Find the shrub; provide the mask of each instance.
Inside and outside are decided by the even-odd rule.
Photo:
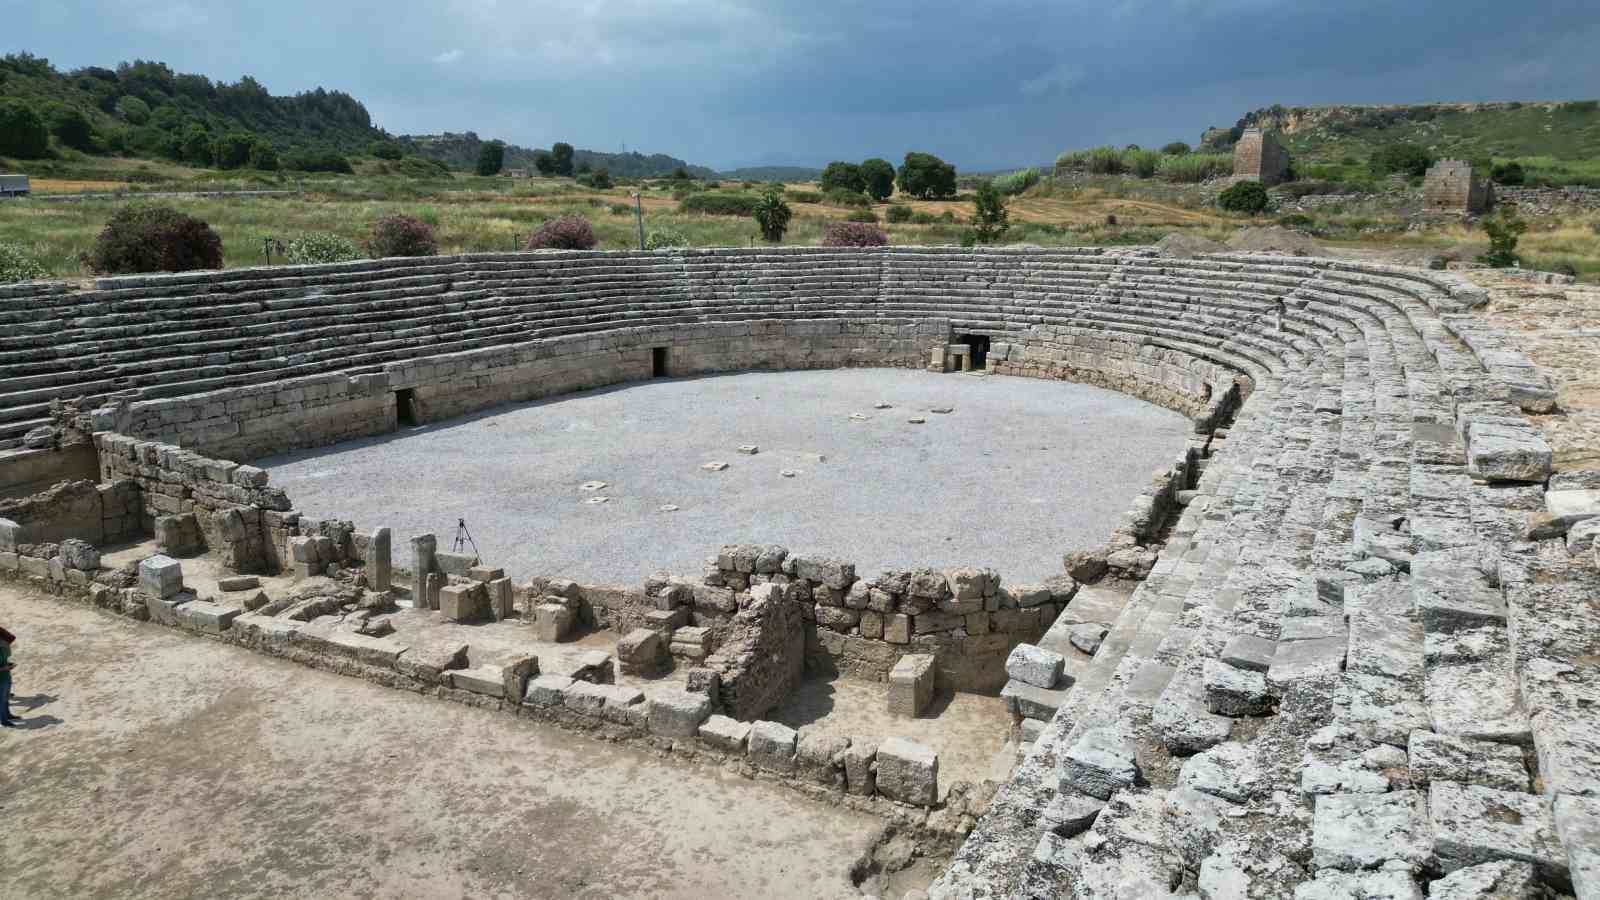
[[[829,162],[822,172],[820,178],[820,187],[826,194],[838,191],[853,193],[863,193],[868,185],[859,165],[841,161]]]
[[[1233,168],[1232,156],[1228,154],[1187,154],[1164,156],[1157,166],[1156,174],[1165,180],[1176,183],[1200,183],[1211,179],[1231,175]]]
[[[1124,155],[1124,167],[1130,173],[1141,179],[1147,179],[1155,176],[1164,157],[1157,151],[1150,151],[1136,149],[1127,151]]]
[[[1020,194],[1040,181],[1041,176],[1037,168],[1027,168],[996,177],[993,181],[994,186],[1004,195],[1011,196]]]
[[[122,208],[114,213],[98,237],[88,261],[94,272],[105,274],[128,274],[152,272],[173,272],[222,268],[222,239],[204,222],[169,207],[135,205]]]
[[[953,211],[947,209],[940,213],[938,217],[938,221],[943,223],[950,224],[955,222],[955,216]]]
[[[575,180],[581,185],[599,190],[609,189],[614,185],[607,169],[602,168],[579,176]]]
[[[913,216],[913,211],[908,207],[901,205],[891,205],[886,211],[885,215],[888,222],[893,223],[904,223],[912,220]]]
[[[884,230],[873,224],[853,221],[829,223],[825,229],[821,245],[827,247],[865,247],[884,246],[888,244],[888,237]]]
[[[50,131],[62,145],[81,151],[89,150],[93,147],[94,130],[91,122],[84,112],[78,108],[60,104],[51,109],[49,127]]]
[[[1056,159],[1056,168],[1061,169],[1088,172],[1094,174],[1122,174],[1126,169],[1124,157],[1126,151],[1110,146],[1104,146],[1064,153]]]
[[[975,211],[972,221],[974,239],[979,243],[988,244],[999,241],[1009,228],[1008,216],[1005,197],[991,181],[979,184],[974,197]]]
[[[1279,186],[1279,190],[1285,195],[1297,199],[1308,196],[1325,195],[1335,195],[1353,192],[1350,185],[1335,181],[1300,181]]]
[[[931,213],[923,211],[919,211],[912,214],[910,220],[912,224],[923,225],[930,225],[935,224],[941,220]]]
[[[406,177],[419,178],[430,178],[447,177],[451,174],[448,166],[441,161],[426,157],[418,156],[408,156],[393,167],[395,172]]]
[[[497,175],[503,168],[505,152],[504,142],[493,140],[481,144],[475,168],[476,174],[480,176],[490,176]]]
[[[293,149],[283,156],[282,161],[283,167],[287,169],[306,172],[325,172],[343,174],[353,174],[353,169],[347,159],[341,155],[332,151],[310,152],[299,149]]]
[[[243,132],[232,132],[216,139],[212,143],[212,160],[217,167],[223,169],[238,169],[249,162],[251,150],[256,140],[253,135]]]
[[[1425,174],[1427,169],[1433,164],[1434,158],[1424,147],[1407,142],[1397,142],[1381,148],[1370,156],[1368,163],[1369,171],[1376,177],[1383,177],[1393,174],[1401,174],[1413,177],[1419,177]]]
[[[864,190],[874,200],[880,202],[889,198],[894,190],[896,173],[892,164],[882,158],[871,158],[860,164],[860,171],[865,183]]]
[[[151,110],[148,104],[137,96],[127,95],[118,99],[114,108],[117,115],[130,124],[137,126],[142,125],[149,121]]]
[[[541,176],[553,176],[556,171],[556,164],[554,156],[550,151],[538,150],[533,154],[533,165]]]
[[[42,264],[20,246],[15,244],[0,242],[0,284],[37,280],[47,277],[48,272]]]
[[[925,199],[937,199],[951,196],[956,193],[956,168],[929,153],[907,152],[897,175],[896,185],[901,192],[909,196]]]
[[[825,198],[828,203],[835,205],[856,208],[868,208],[871,204],[871,200],[864,193],[838,189],[826,192]]]
[[[870,223],[875,224],[879,221],[876,215],[871,209],[859,209],[853,211],[847,215],[846,221],[854,223]]]
[[[757,203],[753,215],[758,223],[764,239],[773,243],[781,242],[792,217],[792,210],[784,200],[782,192],[775,187],[769,187]]]
[[[397,214],[381,218],[373,223],[368,241],[369,254],[374,258],[431,256],[437,253],[437,240],[432,226],[415,217]]]
[[[823,199],[823,195],[819,192],[807,191],[794,191],[787,194],[788,199],[798,203],[805,203],[812,204],[821,203]]]
[[[1283,227],[1305,231],[1314,231],[1316,226],[1315,220],[1305,214],[1294,213],[1277,218],[1277,224]]]
[[[608,205],[608,210],[611,214],[620,216],[625,215],[629,215],[634,213],[634,207],[625,203],[613,203]]]
[[[1186,142],[1179,141],[1167,144],[1161,148],[1161,153],[1168,156],[1181,156],[1190,154],[1192,152],[1190,147]]]
[[[1482,226],[1489,240],[1490,247],[1488,252],[1477,257],[1478,261],[1495,268],[1505,268],[1519,265],[1520,258],[1516,251],[1520,235],[1526,232],[1529,226],[1514,214],[1503,207],[1499,215],[1487,217],[1483,220]]]
[[[285,250],[286,259],[292,264],[300,265],[344,262],[362,258],[360,248],[352,241],[333,233],[310,233],[290,241]]]
[[[704,192],[687,196],[680,201],[680,211],[717,215],[746,216],[754,214],[759,204],[758,199],[752,195],[708,192]]]
[[[1497,184],[1508,186],[1519,186],[1525,183],[1526,175],[1524,168],[1518,162],[1509,162],[1502,164],[1495,164],[1490,171],[1490,177]]]
[[[597,243],[597,239],[588,220],[575,214],[568,214],[547,221],[531,236],[526,246],[527,250],[550,249],[575,250],[592,250]]]
[[[271,144],[259,140],[250,147],[249,162],[252,168],[261,171],[277,171],[280,166],[280,161],[277,153]]]
[[[647,250],[652,250],[668,248],[678,248],[691,246],[690,242],[686,236],[679,232],[668,228],[660,228],[652,230],[648,233],[645,246]]]
[[[0,100],[0,155],[26,159],[42,158],[48,154],[49,133],[44,122],[33,108],[21,100]]]
[[[1216,203],[1219,208],[1228,211],[1254,215],[1263,211],[1268,207],[1269,199],[1266,188],[1256,181],[1239,181],[1223,191],[1218,197]]]
[[[399,144],[393,141],[379,140],[369,144],[368,151],[370,155],[376,158],[391,161],[400,161],[404,155],[403,151]]]

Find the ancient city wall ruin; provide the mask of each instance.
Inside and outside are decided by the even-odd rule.
[[[928,365],[932,350],[984,336],[996,372],[1101,383],[1182,411],[1196,421],[1196,444],[1129,509],[1125,562],[1148,575],[1107,625],[1092,666],[1017,697],[1032,746],[929,895],[941,897],[1100,895],[1131,879],[1156,894],[1226,884],[1318,882],[1327,892],[1374,893],[1396,879],[1413,893],[1442,874],[1497,859],[1558,890],[1592,891],[1600,764],[1594,733],[1600,483],[1551,470],[1551,450],[1525,415],[1553,412],[1556,396],[1539,370],[1470,312],[1485,296],[1451,274],[1320,259],[1217,255],[1165,260],[1152,251],[885,248],[521,254],[105,280],[88,292],[48,286],[4,289],[0,421],[5,441],[74,446],[68,431],[100,433],[104,474],[121,506],[96,489],[100,521],[192,515],[203,540],[230,542],[236,562],[330,538],[325,522],[311,536],[244,466],[213,465],[215,456],[254,457],[515,401],[648,376],[753,368]],[[804,601],[771,596],[802,580],[810,590],[814,628],[815,644],[834,665],[882,666],[892,642],[869,636],[923,594],[855,583],[823,567],[780,583],[746,579],[734,551],[718,571],[735,609],[717,593],[609,592],[541,584],[530,599],[559,609],[569,600],[621,629],[656,614],[706,616],[700,644],[736,706],[755,708],[794,671],[786,618],[737,622],[742,604]],[[112,603],[92,548],[34,543],[0,532],[0,572],[45,586],[74,585]],[[940,610],[957,641],[1011,609],[1002,594],[1053,613],[1039,644],[1061,639],[1076,598],[1015,592],[981,572],[935,601],[982,607]],[[666,739],[720,740],[705,695],[690,691],[657,709],[618,699],[611,722]],[[410,687],[446,670],[407,660],[412,648],[351,635],[332,653]],[[587,708],[603,724],[614,698],[559,674],[537,692],[495,701],[532,716]],[[724,739],[748,758],[775,742],[787,768],[803,755],[793,735],[766,728]],[[295,653],[294,624],[250,614],[242,640]],[[1489,808],[1512,810],[1503,833],[1478,828]],[[782,666],[743,666],[779,643]],[[41,479],[39,456],[22,455],[30,472],[9,484]]]

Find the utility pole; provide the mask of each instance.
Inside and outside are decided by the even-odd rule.
[[[645,245],[646,241],[642,217],[642,192],[637,191],[632,194],[636,202],[636,216],[639,244],[639,248],[642,252],[646,249]]]

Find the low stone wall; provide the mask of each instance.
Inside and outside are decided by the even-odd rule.
[[[67,447],[20,450],[0,453],[0,498],[20,498],[39,493],[62,481],[92,479],[98,476],[98,461],[94,446],[87,443],[78,443]]]
[[[73,538],[96,544],[110,543],[141,534],[140,492],[136,483],[128,480],[118,480],[99,484],[82,480],[61,482],[42,492],[23,499],[0,501],[0,527],[10,532],[7,541],[14,546],[4,549],[13,550],[20,543],[54,544]]]

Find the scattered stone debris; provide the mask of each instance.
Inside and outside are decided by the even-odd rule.
[[[758,445],[750,444],[746,444],[738,446],[737,452],[744,455],[756,455],[759,451]]]
[[[914,416],[907,419],[908,424],[925,424],[927,418],[920,416]]]
[[[729,466],[728,462],[720,461],[712,461],[705,463],[700,467],[704,470],[714,472],[718,472],[726,470]]]
[[[604,496],[595,496],[584,499],[582,502],[586,504],[593,505],[608,503],[611,498]]]
[[[586,491],[596,491],[608,487],[608,482],[596,480],[591,480],[580,485],[580,489]]]
[[[680,509],[679,505],[671,504],[664,504],[658,507],[658,511],[663,512],[674,512]]]

